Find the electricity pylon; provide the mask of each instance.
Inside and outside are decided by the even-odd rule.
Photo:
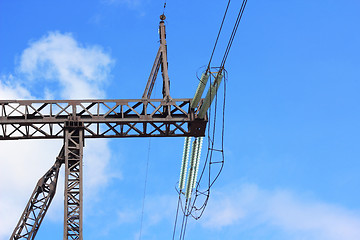
[[[167,49],[165,26],[164,21],[166,16],[162,15],[159,26],[160,46],[143,95],[141,99],[119,99],[69,100],[0,100],[0,140],[43,139],[55,139],[60,138],[64,140],[63,147],[58,156],[55,163],[45,175],[39,180],[31,197],[10,239],[34,239],[53,197],[55,193],[59,170],[62,164],[65,164],[64,240],[76,239],[83,240],[82,226],[83,222],[83,193],[82,162],[84,142],[86,138],[115,138],[138,137],[195,137],[204,136],[207,122],[206,116],[199,118],[198,113],[203,101],[191,105],[192,98],[173,99],[170,95],[170,84],[168,74]],[[152,91],[159,69],[161,69],[163,82],[162,99],[150,99]]]

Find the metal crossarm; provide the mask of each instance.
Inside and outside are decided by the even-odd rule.
[[[84,123],[84,138],[91,138],[148,137],[167,137],[190,136],[205,136],[206,119],[197,119],[197,112],[190,108],[191,99],[174,99],[167,101],[160,99],[139,99],[129,100],[118,99],[114,100],[7,100],[0,100],[0,140],[25,139],[64,138],[64,124],[69,117],[76,116]]]

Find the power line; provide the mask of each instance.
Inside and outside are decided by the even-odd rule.
[[[179,239],[181,240],[185,239],[185,237],[188,221],[188,217],[190,216],[197,220],[201,217],[207,205],[210,194],[210,189],[219,176],[223,168],[224,162],[224,152],[223,148],[224,136],[224,126],[225,106],[224,108],[225,99],[223,103],[222,121],[221,142],[221,147],[215,148],[216,140],[215,142],[216,133],[215,128],[216,130],[217,123],[216,123],[218,107],[217,108],[218,101],[217,95],[215,101],[214,114],[210,108],[209,112],[209,122],[210,123],[208,130],[208,146],[206,158],[204,165],[201,171],[201,174],[197,183],[194,196],[187,199],[183,202],[181,198],[182,191],[178,191],[179,194],[178,203],[173,233],[173,240],[175,239],[176,231],[176,227],[178,223],[178,213],[180,208],[182,211],[182,218],[180,226],[180,230]],[[206,190],[200,192],[200,183],[205,176],[205,169],[208,168],[208,180]],[[210,167],[215,164],[221,164],[220,168],[216,173],[214,178],[211,177],[213,171]],[[222,157],[222,161],[212,161],[213,156],[213,152],[217,152],[221,153]],[[205,199],[199,208],[197,205],[199,196],[205,197]],[[226,96],[226,86],[224,83],[224,99]],[[227,73],[225,69],[224,71],[225,75],[224,74],[225,81],[227,78]],[[199,212],[198,216],[194,215]],[[220,68],[215,68],[218,70]]]
[[[209,72],[210,71],[210,67],[213,56],[216,48],[219,37],[225,20],[227,13],[231,0],[229,0],[227,4],[227,6],[223,17],[219,31],[214,45],[210,59],[207,67],[206,72]]]
[[[224,23],[229,7],[231,0],[229,0],[226,7],[218,33],[206,70],[205,74],[210,73],[210,85],[212,85],[211,80],[213,73],[221,74],[224,70],[224,91],[222,109],[222,126],[220,134],[221,134],[221,146],[216,148],[215,147],[216,131],[217,123],[216,123],[218,107],[218,94],[215,95],[214,113],[212,115],[212,109],[209,108],[208,120],[211,125],[209,123],[208,134],[208,148],[205,162],[195,189],[195,193],[193,198],[186,198],[183,209],[183,203],[181,199],[181,190],[180,190],[173,234],[173,240],[175,239],[176,228],[178,216],[179,206],[180,206],[183,213],[180,233],[179,240],[184,240],[188,221],[188,217],[191,215],[194,219],[199,219],[203,214],[208,202],[210,195],[210,189],[217,180],[223,169],[225,160],[224,149],[225,110],[226,100],[226,89],[227,73],[224,67],[233,42],[247,2],[247,0],[243,0],[228,42],[219,68],[214,68],[215,72],[211,72],[211,64]],[[207,167],[208,178],[207,181],[207,189],[200,191],[200,184],[204,176]],[[219,152],[221,155],[221,160],[212,161],[214,152]],[[211,165],[220,164],[220,168],[217,169],[217,173],[212,177],[213,170]],[[202,204],[198,208],[197,201],[199,196],[205,197]]]
[[[223,69],[228,56],[230,50],[234,39],[240,22],[242,18],[243,13],[247,3],[247,0],[243,0],[242,4],[240,9],[231,35],[226,49],[225,52],[224,56],[222,60],[220,68]]]
[[[172,239],[174,240],[175,238],[176,229],[178,216],[180,204],[181,202],[181,196],[180,194],[182,193],[179,193],[179,196],[178,201],[176,214],[174,226],[173,233],[173,237]]]
[[[220,71],[222,71],[226,62],[228,55],[235,37],[236,33],[244,12],[247,2],[247,0],[243,0],[243,1],[238,14],[231,34],[223,57],[220,66]],[[211,55],[207,66],[206,73],[210,72],[212,58],[216,49],[217,45],[223,26],[229,7],[231,0],[229,0],[226,7],[222,20],[217,36]]]

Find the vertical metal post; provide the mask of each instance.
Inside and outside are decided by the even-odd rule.
[[[83,126],[82,122],[76,121],[70,121],[65,123],[64,136],[65,158],[65,171],[64,214],[64,240],[82,240],[83,238],[82,232],[83,216],[83,187],[82,183],[83,173],[82,174],[83,165],[82,160],[83,156],[84,134]]]
[[[166,18],[164,14],[160,16],[161,20],[159,26],[159,30],[160,44],[159,49],[154,62],[149,78],[144,92],[142,98],[145,99],[149,99],[151,95],[157,76],[160,66],[161,68],[162,75],[163,81],[163,90],[162,88],[163,99],[167,101],[171,100],[170,93],[170,82],[168,74],[167,48],[166,37],[165,25],[164,21]]]
[[[161,66],[163,81],[163,97],[168,99],[169,97],[170,99],[170,83],[168,74],[168,70],[167,51],[166,34],[164,20],[166,19],[165,15],[161,15],[160,18],[161,19],[159,29],[160,38],[161,58],[162,63]]]

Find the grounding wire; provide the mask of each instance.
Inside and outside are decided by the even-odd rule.
[[[145,177],[144,186],[143,199],[141,217],[141,222],[140,227],[139,240],[141,240],[142,234],[143,220],[145,205],[146,193],[147,185],[148,173],[150,157],[151,143],[151,137],[149,137],[148,148],[147,158],[146,167]],[[156,97],[157,91],[156,92],[157,86],[156,82],[155,81],[154,92],[154,97]],[[165,11],[166,4],[166,0],[165,0],[164,9]]]
[[[143,218],[144,214],[145,201],[146,195],[147,184],[148,172],[149,165],[150,153],[151,142],[151,138],[149,138],[148,149],[147,160],[146,167],[145,180],[144,184],[143,201],[142,205],[141,220],[140,227],[139,240],[141,239],[142,235]]]

